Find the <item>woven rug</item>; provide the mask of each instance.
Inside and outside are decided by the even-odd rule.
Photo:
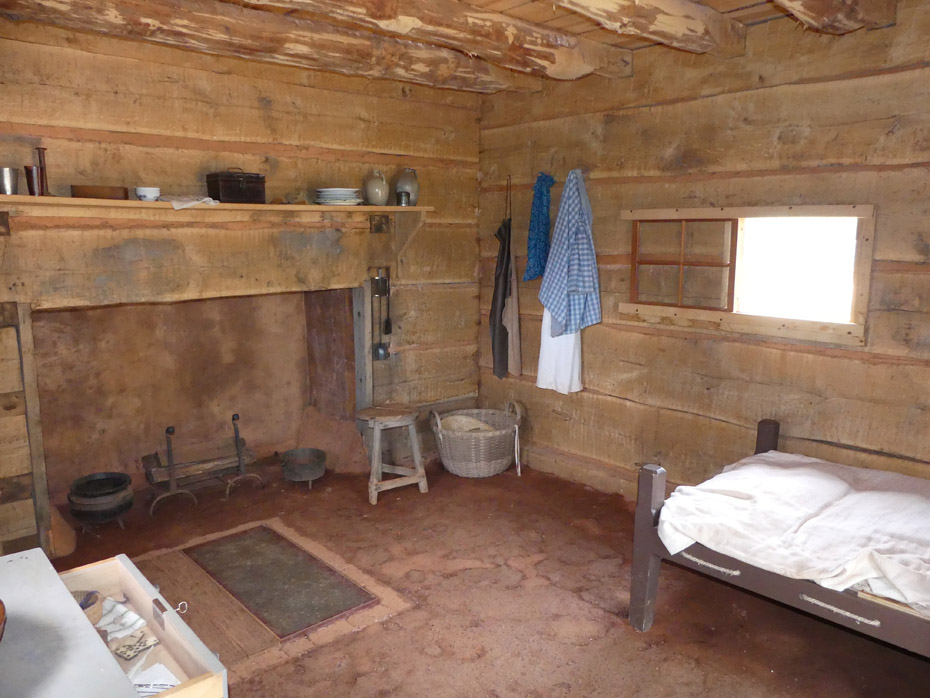
[[[283,524],[277,517],[193,540],[173,549],[155,551],[133,560],[173,607],[187,601],[188,611],[182,618],[211,650],[217,653],[229,672],[230,684],[284,662],[338,638],[384,620],[411,607],[406,599],[350,564],[330,550]]]
[[[337,571],[266,526],[256,527],[184,549],[185,553],[280,638],[284,639],[377,603],[376,597]]]

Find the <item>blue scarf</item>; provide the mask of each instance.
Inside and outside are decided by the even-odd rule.
[[[534,185],[534,194],[529,225],[528,244],[528,259],[523,281],[528,281],[538,278],[543,275],[549,255],[550,241],[550,217],[549,213],[551,200],[550,189],[556,181],[550,174],[540,172]]]

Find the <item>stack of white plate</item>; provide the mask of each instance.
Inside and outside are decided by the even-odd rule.
[[[349,188],[322,188],[316,190],[316,194],[315,203],[322,205],[340,205],[344,206],[361,204],[363,200],[359,189]]]

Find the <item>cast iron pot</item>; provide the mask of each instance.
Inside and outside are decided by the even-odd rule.
[[[131,488],[131,478],[127,473],[109,472],[102,472],[81,477],[72,483],[68,497],[71,512],[76,518],[89,523],[102,523],[113,520],[130,509],[133,503],[133,492]]]

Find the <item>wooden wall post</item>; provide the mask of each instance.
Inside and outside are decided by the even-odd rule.
[[[17,303],[19,341],[30,455],[32,466],[35,513],[40,545],[47,553],[50,548],[49,533],[51,515],[39,401],[31,305],[24,303]]]
[[[372,405],[373,399],[372,329],[371,296],[371,279],[366,279],[363,286],[352,289],[355,360],[356,411]]]

